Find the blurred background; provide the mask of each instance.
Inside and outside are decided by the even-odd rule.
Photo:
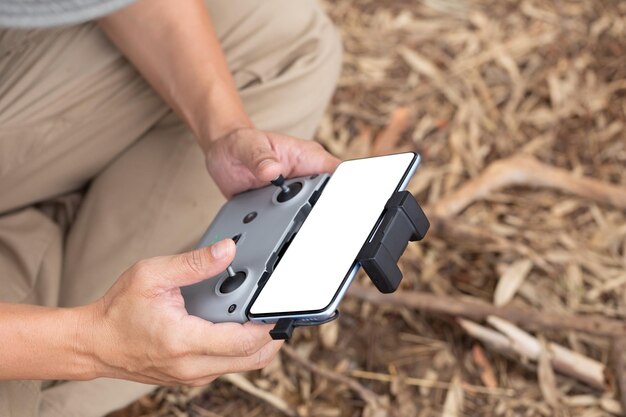
[[[432,227],[425,241],[410,245],[400,263],[405,276],[399,292],[381,297],[363,275],[342,304],[342,318],[319,328],[300,328],[275,362],[261,372],[223,377],[205,388],[162,388],[111,417],[160,416],[377,416],[623,416],[626,409],[626,375],[624,369],[626,340],[626,142],[623,131],[626,120],[626,3],[621,1],[507,0],[432,0],[412,1],[336,0],[324,5],[341,32],[345,49],[343,73],[338,88],[318,134],[318,140],[342,159],[409,150],[419,151],[425,159],[409,187],[432,220]]]

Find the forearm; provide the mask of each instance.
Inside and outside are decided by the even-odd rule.
[[[201,143],[217,138],[237,128],[250,127],[251,123],[245,112],[205,6],[202,0],[142,0],[100,20],[100,26],[109,37],[172,108],[185,120]]]
[[[50,308],[35,306],[0,303],[0,375],[0,380],[27,379],[65,379],[78,380],[96,378],[96,372],[94,362],[88,348],[89,344],[90,314],[89,307],[71,308]]]

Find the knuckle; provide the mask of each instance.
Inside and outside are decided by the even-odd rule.
[[[206,261],[199,250],[195,250],[184,255],[182,259],[184,263],[186,268],[191,271],[196,273],[200,273],[204,271],[206,265]]]
[[[189,384],[191,387],[201,387],[209,384],[214,381],[217,377],[218,376],[211,376],[209,377],[208,377],[197,380],[194,381]]]
[[[152,287],[152,282],[154,275],[154,271],[150,260],[140,260],[131,267],[130,274],[129,288],[133,288],[140,291],[141,295],[147,298],[152,298],[155,294]]]
[[[141,277],[149,275],[151,270],[151,262],[148,260],[143,259],[145,260],[140,260],[135,263],[131,269],[135,275]]]
[[[187,350],[184,343],[180,338],[176,337],[167,337],[163,342],[162,350],[169,356],[172,357],[181,357],[187,354]]]
[[[172,372],[172,376],[181,383],[186,384],[190,384],[197,380],[200,376],[197,372],[195,368],[186,364],[181,364]]]
[[[256,356],[256,360],[255,362],[254,369],[260,369],[264,368],[270,364],[274,358],[276,354],[277,353],[270,350],[260,350]]]
[[[238,347],[240,351],[243,356],[250,356],[254,354],[259,351],[262,346],[261,340],[252,336],[248,335],[249,336],[242,337],[239,342]]]

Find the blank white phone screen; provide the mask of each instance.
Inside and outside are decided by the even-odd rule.
[[[384,209],[385,204],[400,185],[415,156],[414,152],[347,161],[340,164],[281,260],[249,311],[253,315],[316,311],[325,309],[331,302]]]

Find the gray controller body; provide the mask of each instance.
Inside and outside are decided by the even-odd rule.
[[[235,196],[223,206],[199,242],[198,247],[204,247],[223,239],[236,237],[237,252],[231,266],[236,273],[245,273],[245,279],[234,279],[225,272],[190,286],[181,288],[188,313],[213,322],[247,322],[249,305],[256,293],[268,279],[280,257],[304,221],[329,178],[329,173],[305,177],[296,178],[285,181],[288,187],[302,183],[302,189],[288,201],[280,202],[278,197],[281,192],[280,187],[270,186],[245,192]]]

